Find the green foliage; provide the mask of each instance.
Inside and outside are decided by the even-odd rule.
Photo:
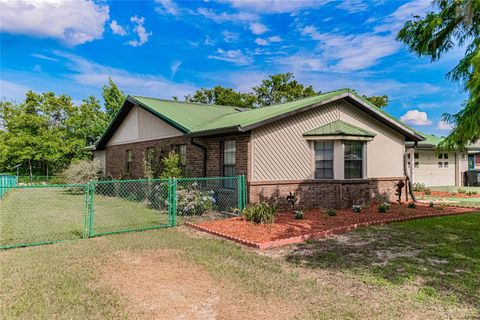
[[[424,192],[425,194],[426,195],[430,195],[431,193],[431,189],[429,188],[425,188]]]
[[[294,218],[298,220],[300,220],[304,219],[304,212],[301,210],[295,210],[294,213]]]
[[[262,202],[263,203],[250,204],[245,207],[242,212],[242,216],[245,220],[250,221],[256,223],[273,223],[276,215],[276,207],[273,205],[269,205],[268,203]]]
[[[270,75],[268,79],[263,80],[261,85],[252,89],[256,98],[256,102],[259,107],[263,107],[307,97],[313,96],[319,93],[315,92],[312,86],[307,87],[295,80],[293,73],[286,73],[282,74]]]
[[[230,88],[225,88],[221,86],[215,86],[214,88],[210,89],[203,88],[195,92],[193,96],[188,95],[184,98],[188,102],[211,104],[223,105],[228,106],[233,106],[245,108],[253,108],[257,98],[250,93],[245,93],[237,92]]]
[[[413,190],[419,192],[425,191],[426,187],[424,183],[414,183],[413,186]]]
[[[380,213],[384,213],[388,212],[388,211],[390,208],[390,204],[388,203],[383,203],[379,205],[378,210]]]
[[[465,194],[470,195],[476,195],[477,193],[477,191],[469,191]]]
[[[441,145],[446,148],[464,148],[468,143],[472,143],[480,139],[480,89],[480,0],[442,0],[434,2],[438,10],[429,12],[425,17],[416,16],[413,20],[407,21],[396,38],[405,43],[411,51],[416,53],[420,56],[428,56],[434,61],[438,60],[446,53],[457,47],[465,47],[466,51],[463,57],[454,68],[446,75],[450,80],[462,83],[465,91],[469,91],[469,97],[462,110],[455,114],[445,114],[444,119],[454,125],[454,129]]]
[[[104,100],[104,104],[107,116],[110,122],[112,120],[123,104],[126,98],[125,94],[118,87],[110,77],[108,80],[108,84],[104,85],[102,89],[102,95]]]
[[[389,99],[387,95],[379,96],[368,96],[362,95],[362,97],[370,102],[376,106],[376,107],[381,108],[385,107],[388,105]]]
[[[409,207],[407,208],[414,209],[416,208],[416,203],[412,201],[410,201],[407,206]]]
[[[356,213],[360,213],[362,209],[362,206],[360,205],[353,205],[352,207],[352,211]]]
[[[80,160],[72,163],[68,168],[64,170],[62,175],[66,183],[71,184],[83,184],[87,183],[91,181],[97,181],[99,176],[100,168],[98,161],[86,160]]]
[[[174,177],[178,178],[181,177],[182,173],[180,156],[172,150],[169,154],[162,159],[163,165],[163,170],[160,176],[162,178],[167,178]]]
[[[336,212],[334,209],[328,209],[326,212],[328,216],[336,216],[337,213]]]
[[[201,215],[206,212],[213,209],[215,202],[214,191],[202,191],[197,188],[196,184],[192,184],[191,188],[185,189],[177,189],[177,213],[182,216],[191,215]]]
[[[457,190],[459,194],[466,194],[467,190],[463,188],[460,188]]]
[[[429,207],[433,208],[435,204],[433,203],[435,202],[431,201],[429,203]]]

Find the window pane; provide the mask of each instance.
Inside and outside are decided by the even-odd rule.
[[[444,159],[448,159],[448,154],[446,152],[444,155]]]
[[[315,179],[333,179],[333,141],[314,141],[315,159]]]
[[[235,165],[236,163],[236,145],[235,141],[224,141],[223,160],[224,165]]]
[[[443,167],[442,162],[438,162],[438,168],[442,168]]]
[[[363,176],[363,143],[361,142],[347,141],[349,142],[344,142],[344,175],[345,179],[349,179],[362,178]]]
[[[442,159],[443,155],[441,152],[439,155],[438,153],[438,159]]]

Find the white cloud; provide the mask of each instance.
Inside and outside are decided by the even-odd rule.
[[[216,43],[207,35],[205,38],[204,42],[202,43],[207,46],[212,46]]]
[[[98,5],[91,1],[81,0],[73,1],[51,0],[20,0],[14,1],[4,0],[0,0],[0,8],[1,14],[0,31],[15,34],[22,34],[39,37],[43,37],[59,39],[70,45],[77,45],[102,38],[105,23],[109,18],[109,7],[106,5]]]
[[[350,13],[355,13],[365,11],[368,9],[368,4],[366,3],[362,0],[343,0],[340,4],[336,6],[336,8],[345,10],[349,12]]]
[[[178,83],[168,80],[161,76],[148,74],[134,73],[125,70],[102,65],[96,63],[79,56],[63,52],[54,51],[57,56],[67,60],[67,66],[71,73],[64,76],[73,80],[78,84],[74,87],[85,87],[94,88],[100,90],[103,85],[107,82],[110,76],[125,93],[132,95],[139,95],[166,98],[170,99],[173,96],[183,96],[188,93],[196,91],[196,87],[189,84],[182,83]],[[61,80],[65,83],[65,78]]]
[[[255,38],[255,43],[259,45],[266,46],[264,45],[268,45],[269,42],[266,40],[261,38],[257,38],[256,40]]]
[[[440,120],[437,125],[436,129],[438,130],[447,131],[451,131],[453,128],[453,126],[449,123],[445,121],[441,120]]]
[[[130,20],[132,22],[137,25],[132,30],[138,35],[139,39],[137,40],[131,40],[126,43],[131,46],[135,47],[144,45],[148,40],[148,39],[152,34],[151,32],[147,32],[144,26],[143,26],[145,19],[144,17],[133,16]]]
[[[165,15],[168,14],[176,16],[180,14],[180,9],[178,6],[174,1],[170,0],[155,0],[155,3],[159,5],[154,9],[157,13]]]
[[[125,30],[122,26],[118,24],[116,20],[112,20],[112,21],[109,25],[113,33],[114,34],[122,36],[124,36],[127,34]]]
[[[333,0],[304,0],[300,1],[286,0],[269,0],[257,1],[235,0],[225,0],[224,2],[230,3],[232,7],[240,9],[244,9],[256,12],[261,14],[282,13],[295,12],[304,9],[323,6],[323,5],[332,1]]]
[[[284,40],[279,36],[271,36],[267,38],[269,39],[268,40],[271,42],[281,42]]]
[[[250,29],[253,34],[260,35],[264,33],[269,30],[264,24],[257,22],[251,22],[249,26]]]
[[[253,59],[252,58],[248,56],[243,54],[241,50],[224,50],[220,48],[219,47],[215,53],[215,54],[208,56],[208,58],[213,59],[229,62],[233,63],[237,65],[247,65],[252,63]]]
[[[177,72],[182,63],[181,61],[176,60],[174,61],[173,61],[170,67],[171,69],[171,78],[173,78]]]
[[[23,100],[25,96],[25,92],[29,90],[30,88],[22,84],[16,83],[2,79],[0,79],[0,99],[12,100],[18,102],[22,101]]]
[[[428,119],[428,116],[426,112],[424,112],[417,110],[408,110],[404,115],[400,117],[400,120],[408,124],[420,126],[424,126],[431,125],[432,121]]]
[[[395,39],[394,35],[380,35],[369,33],[353,35],[327,34],[320,33],[314,26],[307,26],[299,30],[301,34],[305,35],[318,42],[316,59],[323,62],[322,65],[328,65],[331,70],[345,72],[360,70],[365,69],[376,64],[380,59],[391,55],[399,51],[400,45]]]
[[[239,37],[239,34],[237,33],[226,30],[225,29],[222,33],[223,37],[225,42],[230,43],[238,41]]]
[[[32,53],[31,56],[41,59],[55,62],[58,62],[58,59],[48,56],[41,54],[36,53]]]
[[[402,28],[405,22],[411,19],[416,15],[421,15],[430,9],[432,9],[433,0],[414,0],[397,8],[395,12],[388,16],[384,19],[382,24],[380,24],[373,29],[377,32],[396,32]]]
[[[259,15],[248,12],[229,13],[225,12],[218,13],[210,9],[204,8],[198,8],[197,13],[208,19],[212,20],[217,23],[230,22],[246,22],[255,21],[259,19]]]

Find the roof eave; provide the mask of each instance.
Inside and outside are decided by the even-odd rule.
[[[209,136],[223,134],[227,133],[246,132],[241,127],[237,125],[238,126],[232,126],[223,128],[206,130],[201,131],[191,132],[184,135],[187,137],[196,137]]]

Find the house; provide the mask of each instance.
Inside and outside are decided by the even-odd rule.
[[[429,187],[432,186],[461,186],[466,185],[466,177],[465,172],[472,169],[480,168],[480,143],[472,144],[462,151],[450,151],[439,148],[439,144],[445,139],[442,137],[421,133],[419,133],[427,139],[417,143],[413,155],[413,161],[410,157],[410,154],[407,155],[407,163],[410,173],[409,175],[414,183],[422,183]],[[413,142],[406,142],[407,148],[413,148]]]
[[[235,107],[189,103],[134,96],[129,96],[104,134],[95,145],[95,158],[102,160],[105,174],[117,178],[123,177],[138,178],[144,176],[146,160],[153,154],[161,156],[172,150],[179,153],[185,174],[193,177],[246,175],[249,202],[274,201],[280,206],[286,205],[285,198],[290,192],[296,192],[299,207],[345,207],[357,203],[366,203],[372,200],[382,201],[395,199],[396,183],[406,179],[404,164],[405,142],[416,142],[424,139],[421,135],[368,102],[349,89],[342,89],[299,100],[258,109],[244,109]]]

